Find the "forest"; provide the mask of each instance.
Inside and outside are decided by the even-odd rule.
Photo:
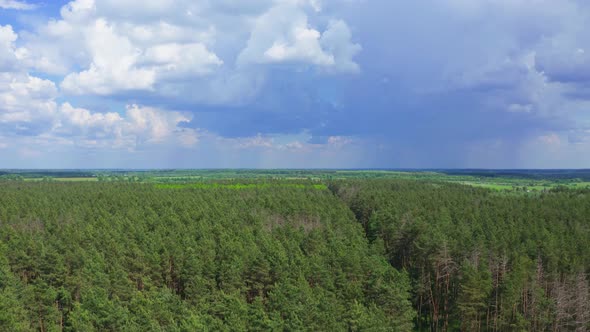
[[[585,331],[590,329],[590,188],[551,186],[541,191],[499,190],[434,179],[372,176],[338,177],[301,174],[301,178],[274,176],[263,176],[171,181],[24,181],[20,175],[11,174],[0,181],[0,331]]]

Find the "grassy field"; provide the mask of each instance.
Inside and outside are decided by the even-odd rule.
[[[511,186],[513,185],[494,183],[488,183],[468,182],[459,182],[460,184],[485,188],[489,189],[498,190],[511,190],[515,187]]]
[[[263,170],[249,169],[202,169],[200,170],[46,170],[27,171],[23,170],[0,170],[0,181],[49,181],[72,182],[94,182],[98,181],[115,182],[138,182],[158,184],[159,188],[177,189],[182,188],[219,188],[240,189],[271,185],[272,181],[281,181],[283,186],[301,186],[292,181],[302,180],[320,182],[315,189],[325,189],[325,184],[333,180],[356,179],[403,179],[436,182],[449,182],[484,188],[501,192],[539,192],[558,187],[574,189],[590,188],[590,171],[586,170],[397,170],[368,170],[276,169]],[[244,182],[241,184],[223,184],[223,181]],[[261,182],[254,184],[249,180],[256,180]]]
[[[49,181],[68,182],[96,182],[99,180],[95,177],[51,177],[49,178],[25,178],[24,181],[35,182]]]
[[[71,182],[96,182],[99,180],[95,177],[87,177],[83,178],[57,178],[53,179],[56,181]]]
[[[212,189],[219,188],[235,190],[258,188],[262,189],[263,188],[278,187],[291,188],[325,190],[329,189],[323,184],[306,184],[282,182],[283,183],[239,183],[235,184],[217,183],[209,183],[198,183],[176,184],[155,184],[156,188],[163,189]]]
[[[502,178],[495,181],[460,181],[461,184],[485,188],[494,190],[505,191],[515,190],[538,191],[550,190],[550,189],[558,187],[564,187],[572,189],[581,189],[590,188],[590,183],[582,181],[578,182],[563,183],[561,182],[540,182],[531,184],[530,181],[516,182],[508,183],[502,182]],[[456,181],[448,180],[450,182],[454,182]]]

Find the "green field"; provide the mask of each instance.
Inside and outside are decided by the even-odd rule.
[[[29,171],[13,170],[0,171],[0,181],[87,182],[134,182],[159,184],[158,188],[205,188],[222,186],[231,189],[244,189],[251,185],[249,181],[262,179],[266,186],[273,181],[282,181],[280,186],[298,185],[292,181],[312,181],[318,183],[316,189],[325,189],[325,185],[332,181],[351,179],[387,179],[416,180],[432,182],[447,182],[483,188],[501,192],[511,192],[530,193],[547,191],[557,188],[582,189],[590,188],[590,171],[580,170],[556,170],[552,171],[530,170],[495,171],[491,170],[372,170],[272,169],[265,170],[247,169],[200,169],[194,170],[46,170]],[[211,184],[210,181],[233,181],[227,184]],[[257,188],[262,184],[256,183]]]
[[[70,182],[96,182],[99,180],[95,177],[50,177],[48,178],[25,178],[24,182],[25,181],[37,182],[48,181]]]
[[[198,183],[176,184],[169,184],[159,183],[155,185],[156,188],[163,189],[228,189],[232,190],[255,189],[278,188],[291,188],[304,189],[327,190],[327,186],[323,184],[306,184],[285,182],[265,183],[224,183],[208,182],[206,183]]]

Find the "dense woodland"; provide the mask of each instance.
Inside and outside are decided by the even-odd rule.
[[[590,299],[588,274],[590,270],[590,190],[571,190],[558,188],[546,193],[501,193],[479,188],[451,184],[402,181],[350,181],[332,184],[332,190],[351,207],[373,246],[382,247],[389,262],[397,269],[409,273],[412,283],[412,302],[417,315],[415,327],[419,330],[445,331],[450,330],[477,331],[586,331],[590,329]]]
[[[152,183],[0,182],[0,331],[455,331],[585,331],[590,329],[590,190],[563,189],[533,194],[522,192],[505,193],[442,182],[402,180],[352,180],[327,181],[324,186],[308,181],[223,181],[223,185],[159,186]]]

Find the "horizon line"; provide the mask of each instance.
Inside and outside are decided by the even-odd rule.
[[[112,168],[0,168],[0,172],[5,171],[196,171],[205,170],[210,171],[221,170],[240,170],[263,171],[281,170],[302,171],[590,171],[590,168],[443,168],[445,167],[437,168],[285,168],[281,167],[273,168],[252,168],[248,167],[226,168],[151,168],[117,168]]]

